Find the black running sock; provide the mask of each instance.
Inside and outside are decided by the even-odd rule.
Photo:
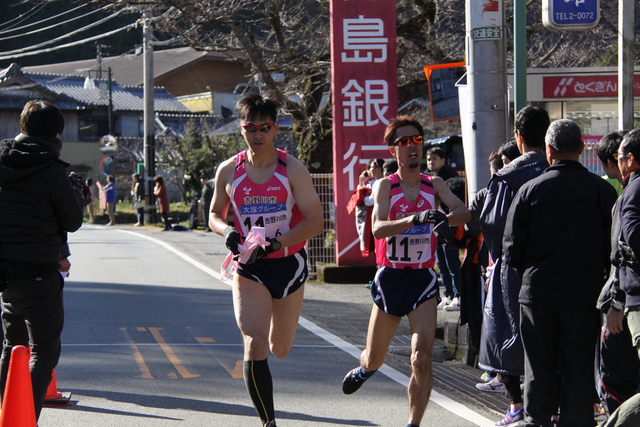
[[[377,371],[377,368],[376,370],[366,371],[361,365],[359,375],[361,378],[366,380],[367,379],[374,375]]]
[[[256,361],[244,361],[243,368],[245,383],[253,403],[260,417],[263,422],[274,420],[275,416],[274,411],[272,379],[268,365],[267,359]]]

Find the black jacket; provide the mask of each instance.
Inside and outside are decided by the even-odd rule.
[[[617,206],[619,214],[620,228],[619,242],[626,245],[632,249],[636,257],[640,256],[640,169],[630,174],[627,182],[623,183],[624,189]],[[640,267],[634,268],[628,265],[621,263],[620,257],[613,253],[612,261],[618,268],[618,273],[620,288],[626,293],[626,307],[640,306]]]
[[[522,284],[519,295],[519,303],[560,307],[572,309],[593,309],[609,269],[611,217],[611,210],[618,194],[609,183],[589,171],[577,161],[563,160],[553,164],[539,177],[523,185],[517,194],[510,208],[506,223],[503,246],[506,263],[515,269],[522,278]]]
[[[62,142],[58,138],[29,136],[21,134],[14,139],[0,141],[0,222],[0,258],[4,265],[56,263],[64,257],[60,250],[66,242],[66,232],[73,232],[81,227],[83,219],[83,211],[72,188],[65,170],[68,164],[58,159]]]
[[[596,307],[605,314],[607,313],[611,306],[612,301],[614,300],[625,303],[626,297],[625,292],[620,289],[619,276],[618,268],[616,267],[618,246],[620,233],[620,218],[618,208],[620,199],[619,198],[612,210],[611,243],[611,270],[608,278],[600,294]]]
[[[446,164],[442,166],[442,168],[438,171],[437,176],[439,177],[444,181],[448,180],[449,179],[459,177],[458,173],[454,168]]]

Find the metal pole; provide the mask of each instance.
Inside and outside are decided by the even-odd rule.
[[[114,135],[113,126],[113,113],[112,90],[112,71],[111,67],[108,67],[108,131],[109,135]]]
[[[514,116],[521,109],[527,105],[527,56],[526,33],[526,1],[522,0],[514,0],[514,14],[513,18],[514,22]]]
[[[460,98],[461,116],[467,184],[470,201],[477,192],[486,186],[490,178],[488,159],[491,152],[506,141],[506,122],[508,115],[508,106],[506,102],[506,70],[504,30],[504,1],[500,0],[498,10],[492,11],[493,17],[488,21],[487,14],[475,12],[482,9],[482,0],[467,0],[466,8],[467,14],[467,81],[466,96]],[[500,22],[496,27],[486,27],[494,22]],[[489,38],[486,34],[493,34]]]
[[[102,52],[101,50],[103,45],[100,43],[98,43],[97,48],[97,54],[98,75],[98,79],[102,79]]]
[[[143,19],[144,24],[143,33],[143,46],[144,53],[143,60],[144,88],[143,86],[144,108],[144,153],[146,182],[147,186],[145,207],[146,219],[150,223],[155,221],[155,202],[153,193],[155,170],[154,106],[154,81],[153,62],[152,31],[151,20],[152,16],[151,12],[143,12]]]
[[[620,130],[630,130],[634,128],[634,0],[619,0],[619,21],[618,44],[618,125]]]

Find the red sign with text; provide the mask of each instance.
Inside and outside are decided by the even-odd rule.
[[[347,204],[358,185],[358,177],[365,168],[368,161],[374,158],[390,158],[390,154],[383,141],[384,129],[397,112],[396,5],[394,0],[331,0],[331,40],[333,123],[333,151],[336,251],[336,264],[341,265],[375,265],[375,256],[362,257],[354,214],[347,214]]]
[[[610,75],[608,76],[586,76],[564,77],[543,77],[543,98],[549,98],[610,97],[618,97],[618,79],[617,75]],[[634,81],[634,96],[640,96],[640,76],[635,76]]]

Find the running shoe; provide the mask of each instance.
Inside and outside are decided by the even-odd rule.
[[[376,371],[370,372],[368,376],[364,378],[360,375],[361,370],[360,366],[348,372],[344,379],[343,378],[342,389],[344,394],[351,394],[357,391],[367,379],[371,377]]]
[[[499,421],[494,424],[496,426],[506,426],[516,422],[518,422],[524,419],[524,414],[523,407],[519,407],[512,412],[508,409],[503,419]]]
[[[488,382],[484,383],[477,383],[476,388],[481,391],[490,392],[495,392],[504,393],[506,390],[505,385],[499,381],[497,377],[495,377]]]
[[[453,301],[450,299],[452,298],[446,297],[445,298],[441,300],[441,302],[437,305],[437,309],[440,310],[442,310]]]
[[[484,383],[491,381],[495,376],[488,372],[485,372],[481,375],[480,380]]]
[[[460,306],[459,297],[454,297],[450,304],[446,305],[444,308],[445,311],[460,311]]]
[[[266,421],[263,423],[263,427],[277,427],[276,424],[275,420],[270,420],[272,421]]]

